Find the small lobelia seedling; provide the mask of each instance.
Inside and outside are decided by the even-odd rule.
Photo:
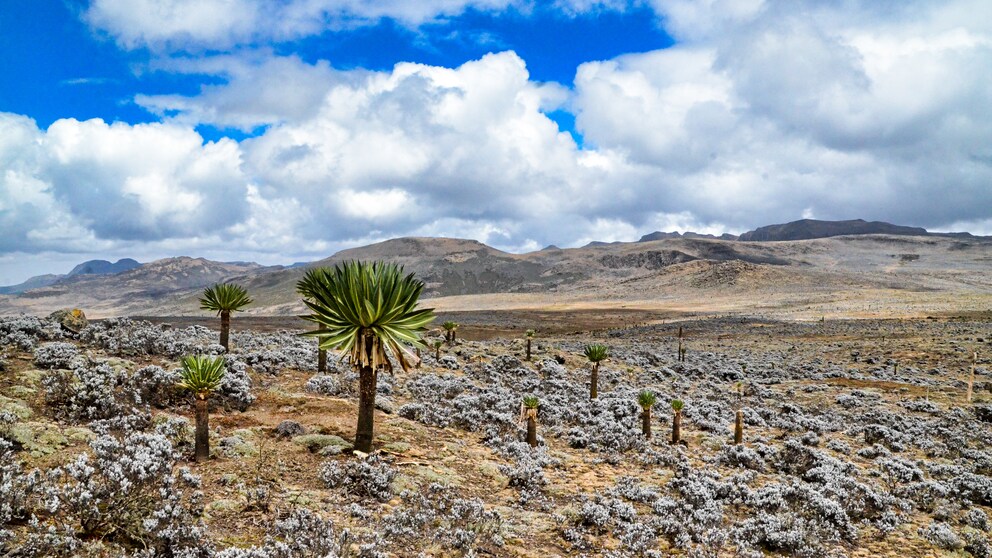
[[[537,419],[537,415],[539,404],[539,399],[533,395],[523,396],[522,405],[522,414],[526,422],[527,436],[527,443],[532,447],[537,447],[537,436],[536,431]]]
[[[657,400],[656,394],[649,390],[641,390],[638,395],[638,403],[642,410],[642,433],[647,439],[651,439],[652,435],[651,428],[651,411]]]
[[[673,418],[672,435],[671,444],[677,444],[681,442],[681,427],[682,411],[684,407],[684,402],[678,399],[672,401],[671,405],[673,412]]]
[[[526,345],[526,360],[529,361],[531,360],[531,354],[532,340],[537,332],[533,329],[528,329],[525,331]]]
[[[225,363],[223,357],[213,357],[198,355],[190,355],[181,360],[182,367],[178,386],[193,392],[195,399],[194,407],[195,421],[195,461],[200,462],[206,461],[209,457],[209,449],[208,400],[211,394],[220,387],[225,373]]]
[[[433,346],[435,350],[435,360],[439,360],[440,358],[440,350],[443,344],[444,343],[440,340],[436,340],[433,342]]]
[[[742,406],[744,394],[744,387],[743,382],[737,382],[735,386],[738,396],[738,407],[735,414],[734,443],[736,445],[742,444],[743,440],[743,415]]]
[[[456,331],[460,325],[456,322],[452,321],[446,321],[442,323],[442,326],[445,331],[445,337],[450,346],[455,343],[456,335]]]

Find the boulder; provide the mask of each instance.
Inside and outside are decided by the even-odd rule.
[[[84,313],[81,309],[76,308],[72,309],[64,309],[58,310],[49,315],[49,319],[58,322],[63,329],[77,334],[88,325],[88,321]]]

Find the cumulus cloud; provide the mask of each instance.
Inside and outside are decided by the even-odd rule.
[[[82,15],[91,27],[112,36],[121,47],[129,49],[145,47],[158,51],[226,49],[239,45],[270,41],[287,41],[318,34],[328,29],[337,30],[372,24],[387,17],[411,28],[460,14],[469,9],[484,11],[501,11],[511,7],[527,9],[531,3],[524,0],[379,0],[372,2],[361,0],[93,0]],[[596,9],[615,3],[611,1],[569,0],[563,3],[570,11]]]
[[[722,220],[747,226],[796,218],[807,210],[822,218],[877,218],[935,227],[987,216],[992,194],[987,187],[992,174],[988,148],[992,135],[987,108],[992,100],[992,75],[983,70],[992,54],[992,20],[974,17],[990,10],[987,3],[966,1],[949,3],[920,2],[899,9],[883,10],[873,3],[750,2],[658,0],[667,27],[687,41],[666,50],[625,56],[616,60],[583,64],[575,77],[577,124],[588,142],[623,153],[633,161],[657,170],[663,177],[664,193],[701,220]]]
[[[196,96],[136,94],[135,103],[163,119],[189,126],[208,123],[221,128],[234,128],[249,132],[260,126],[290,121],[299,121],[313,117],[322,104],[327,91],[338,82],[350,80],[364,73],[361,69],[350,72],[335,71],[326,60],[308,64],[295,55],[277,57],[266,50],[232,55],[221,55],[203,58],[179,57],[158,60],[152,63],[151,69],[162,72],[206,75],[221,79],[225,83],[204,85]]]
[[[51,124],[40,143],[45,159],[41,177],[51,185],[51,194],[101,239],[148,240],[204,234],[240,221],[244,214],[244,197],[245,179],[240,172],[240,150],[235,141],[227,139],[203,144],[202,138],[192,129],[166,124],[108,124],[98,119],[81,122],[74,119],[63,119]]]

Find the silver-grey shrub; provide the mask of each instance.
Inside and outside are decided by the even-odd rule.
[[[75,344],[67,342],[50,342],[38,346],[34,351],[34,364],[40,368],[51,369],[62,369],[69,368],[73,360],[79,353],[79,349]]]

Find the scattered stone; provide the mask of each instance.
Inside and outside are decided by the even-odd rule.
[[[278,438],[291,438],[306,434],[306,429],[298,422],[290,420],[284,420],[276,427],[275,432]]]
[[[328,447],[335,447],[340,448],[340,451],[347,451],[353,449],[353,444],[336,435],[314,434],[307,434],[293,437],[293,442],[303,446],[313,453],[317,453]]]
[[[381,396],[376,398],[375,404],[375,408],[381,411],[386,414],[393,414],[395,410],[395,406],[391,399]]]

